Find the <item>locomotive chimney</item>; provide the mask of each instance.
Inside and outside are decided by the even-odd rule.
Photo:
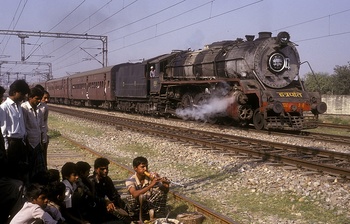
[[[270,32],[259,32],[259,38],[268,38],[272,36],[272,33]]]
[[[249,41],[253,41],[255,37],[255,35],[245,35],[246,40]]]

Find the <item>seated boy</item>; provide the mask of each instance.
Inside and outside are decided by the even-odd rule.
[[[41,222],[47,224],[56,224],[57,222],[47,213],[43,210],[46,206],[48,202],[47,196],[48,192],[46,188],[40,185],[36,184],[31,184],[27,189],[25,195],[27,199],[20,211],[14,216],[10,223],[11,224],[16,224],[20,223],[22,224],[39,223]]]
[[[130,216],[133,221],[151,220],[155,218],[165,217],[166,204],[167,194],[169,190],[169,182],[163,181],[163,179],[159,177],[159,175],[155,173],[151,173],[151,176],[147,176],[148,172],[148,160],[143,157],[138,157],[133,160],[133,167],[136,173],[128,179],[125,183],[128,191],[130,195],[127,199],[127,205],[128,211]]]

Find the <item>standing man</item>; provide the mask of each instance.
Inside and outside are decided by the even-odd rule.
[[[165,181],[156,173],[148,173],[148,161],[145,157],[139,156],[141,157],[136,157],[133,161],[133,169],[135,170],[135,174],[128,179],[125,183],[128,191],[130,195],[127,199],[127,205],[128,211],[130,216],[133,221],[153,220],[154,218],[165,217],[167,194],[169,190],[169,182]]]
[[[46,167],[47,165],[47,151],[49,142],[48,129],[48,117],[49,111],[48,104],[50,97],[50,95],[48,91],[44,90],[44,94],[38,107],[41,112],[41,113],[43,116],[43,130],[42,139],[43,151]]]
[[[20,205],[19,201],[21,200],[22,191],[23,187],[23,183],[22,181],[10,178],[8,177],[13,177],[14,173],[10,173],[17,165],[8,164],[7,156],[7,152],[5,149],[5,144],[4,139],[2,134],[0,134],[0,196],[1,200],[0,201],[0,223],[8,223],[8,218],[11,214],[11,211],[14,211],[13,208],[16,204]],[[5,113],[0,106],[0,123],[5,122]],[[2,102],[5,89],[0,86],[0,101]]]
[[[29,152],[30,178],[34,177],[36,174],[44,172],[47,170],[45,162],[44,157],[43,151],[41,143],[41,138],[43,134],[43,117],[42,112],[38,108],[39,103],[40,103],[44,93],[40,88],[35,87],[30,89],[30,92],[28,96],[28,100],[21,105],[23,110],[23,114],[27,135],[26,139],[28,144],[27,147]]]
[[[156,73],[154,67],[152,66],[149,68],[151,69],[150,72],[150,77],[152,78],[156,77]]]
[[[0,105],[3,101],[3,96],[5,92],[6,91],[4,87],[0,86]]]
[[[7,154],[8,164],[11,164],[11,168],[8,170],[10,177],[22,180],[26,180],[25,176],[28,170],[28,165],[27,150],[25,145],[25,141],[26,132],[22,109],[20,105],[30,90],[28,85],[25,80],[16,80],[10,85],[9,94],[6,100],[2,103],[0,107],[1,127],[1,132],[3,136],[5,145],[5,149]]]
[[[0,177],[2,177],[2,173],[4,172],[4,168],[6,168],[7,164],[7,157],[5,148],[5,144],[4,139],[2,133],[0,136]],[[5,93],[5,89],[1,86],[0,87],[0,104],[2,103],[3,99],[3,94]],[[4,120],[3,114],[2,114],[0,110],[0,124],[2,120]]]

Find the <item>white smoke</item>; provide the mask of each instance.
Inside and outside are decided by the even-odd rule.
[[[231,96],[227,96],[223,98],[215,97],[209,99],[204,103],[199,105],[195,105],[192,107],[182,109],[178,108],[176,111],[177,116],[181,117],[183,119],[188,120],[188,119],[200,121],[206,121],[210,118],[226,115],[226,111],[227,107],[233,103],[233,97]]]

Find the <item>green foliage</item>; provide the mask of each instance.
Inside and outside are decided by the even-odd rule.
[[[331,76],[327,73],[317,73],[313,74],[311,73],[307,73],[304,82],[305,87],[308,91],[315,92],[319,92],[322,94],[331,94],[333,93],[332,84],[332,76]]]
[[[333,76],[334,94],[339,95],[350,95],[350,90],[349,86],[350,82],[350,63],[347,64],[349,65],[340,66],[336,66],[334,70],[334,72],[335,72]]]
[[[311,73],[307,73],[304,80],[304,85],[308,91],[314,91],[319,92],[322,94],[346,95],[350,95],[350,90],[349,86],[350,80],[350,61],[348,65],[340,66],[337,65],[334,69],[334,74],[330,75],[327,73],[317,73],[313,74]]]

